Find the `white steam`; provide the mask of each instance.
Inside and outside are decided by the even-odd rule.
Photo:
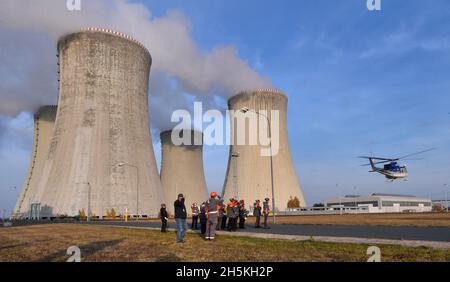
[[[169,11],[165,17],[153,18],[150,12],[142,3],[130,3],[125,0],[82,0],[81,11],[67,11],[65,0],[1,0],[0,5],[0,115],[16,115],[22,111],[34,111],[39,105],[56,103],[56,42],[61,35],[79,30],[84,27],[97,27],[113,29],[130,35],[145,45],[151,53],[153,60],[150,84],[150,105],[152,124],[161,130],[169,126],[170,114],[172,110],[188,106],[187,101],[198,100],[210,102],[216,100],[214,96],[226,97],[246,89],[270,86],[270,81],[262,78],[244,61],[238,57],[236,50],[233,46],[218,47],[208,52],[201,51],[196,42],[192,39],[190,21],[182,14],[175,11]]]

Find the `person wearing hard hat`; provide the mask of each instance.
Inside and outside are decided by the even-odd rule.
[[[167,229],[168,215],[166,208],[166,206],[163,202],[161,205],[160,214],[161,221],[162,223],[161,228],[161,232],[166,232]]]
[[[191,207],[192,215],[192,220],[191,229],[196,230],[198,229],[198,223],[199,215],[200,211],[198,206],[197,203],[193,203]]]
[[[253,214],[255,217],[255,228],[261,228],[260,223],[260,218],[262,213],[261,212],[260,200],[258,199],[254,202]]]
[[[176,237],[177,243],[184,243],[184,237],[187,230],[187,221],[186,223],[187,214],[185,204],[185,199],[183,194],[179,194],[177,199],[174,203],[175,218],[176,224]]]
[[[220,230],[221,228],[223,217],[224,210],[224,206],[223,202],[220,197],[221,196],[217,196],[220,201],[219,200],[218,213],[218,221],[216,226],[216,230]]]
[[[269,229],[270,227],[268,225],[268,218],[270,209],[269,202],[269,198],[265,198],[265,200],[263,204],[263,208],[264,224],[264,229]]]
[[[240,200],[238,204],[239,212],[239,228],[241,229],[245,229],[245,222],[247,218],[248,214],[248,212],[245,208],[245,202],[244,200]]]
[[[206,202],[203,202],[200,207],[200,212],[199,216],[201,228],[201,234],[205,234],[206,232],[207,221],[206,210]]]
[[[217,197],[217,193],[215,192],[211,192],[210,197],[206,203],[207,226],[206,230],[205,239],[208,240],[213,240],[215,239],[215,235],[217,222],[218,211],[220,203],[220,201],[215,197]]]
[[[229,202],[227,210],[228,222],[228,229],[230,232],[235,231],[236,231],[237,227],[237,220],[239,213],[238,207],[238,203],[236,199],[232,198],[231,200],[230,198],[230,204]]]
[[[222,230],[226,230],[227,228],[227,219],[228,219],[227,215],[227,211],[228,205],[226,205],[222,200],[221,212],[221,216],[222,216],[220,228]]]

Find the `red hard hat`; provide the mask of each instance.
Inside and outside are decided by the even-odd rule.
[[[211,197],[216,197],[217,195],[217,193],[215,192],[211,192],[210,196],[211,194]]]

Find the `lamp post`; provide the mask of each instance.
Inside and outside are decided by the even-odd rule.
[[[237,161],[239,156],[239,152],[232,152],[231,156],[233,159],[233,169],[234,173],[233,178],[234,197],[238,198],[238,184],[237,179],[238,175],[237,168]]]
[[[91,186],[89,182],[87,182],[88,188],[88,202],[87,217],[87,221],[91,220],[90,219],[91,211]]]
[[[447,214],[449,210],[448,199],[448,190],[447,188],[448,184],[444,184],[443,186],[445,190],[446,207],[446,209]]]
[[[88,188],[87,195],[87,208],[86,221],[88,221],[90,220],[91,208],[91,187],[90,182],[80,182],[75,184],[83,184],[87,185],[87,190]],[[84,211],[84,208],[83,209]],[[81,221],[81,218],[80,219]]]
[[[340,189],[338,183],[336,183],[336,188],[338,189],[339,205],[340,215],[344,214],[343,213],[342,208],[342,202]]]
[[[244,107],[239,110],[243,113],[249,112],[249,111],[257,114],[258,115],[265,117],[267,121],[269,132],[269,136],[270,156],[270,165],[271,179],[272,199],[273,221],[273,223],[276,223],[275,214],[275,198],[274,187],[273,168],[273,163],[272,144],[272,138],[271,127],[269,119],[268,116],[251,109],[247,108],[249,107]]]
[[[136,169],[137,180],[136,193],[136,209],[137,221],[139,218],[139,168],[136,166],[131,164],[125,163],[118,163],[120,164],[116,164],[120,167],[124,166],[128,166],[132,167]]]

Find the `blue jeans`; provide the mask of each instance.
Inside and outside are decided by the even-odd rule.
[[[179,242],[183,240],[186,232],[187,230],[187,223],[186,219],[177,218],[175,219],[176,223],[176,238],[177,242]]]

